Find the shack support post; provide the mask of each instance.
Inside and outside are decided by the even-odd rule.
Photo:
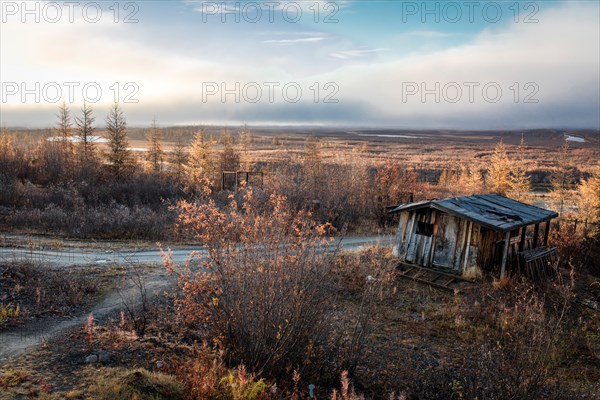
[[[544,240],[543,245],[546,247],[548,245],[548,241],[550,229],[550,226],[551,220],[549,220],[547,221],[546,222],[544,236]]]
[[[536,223],[534,227],[534,234],[532,248],[537,248],[538,243],[539,231],[539,223]]]
[[[505,278],[506,274],[506,267],[508,255],[508,251],[510,242],[510,231],[509,231],[505,233],[504,243],[504,247],[502,256],[502,260],[500,277],[501,279]]]

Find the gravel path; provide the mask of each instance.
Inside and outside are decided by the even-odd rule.
[[[157,265],[163,264],[159,249],[148,250],[122,249],[108,250],[104,248],[79,248],[75,247],[62,250],[41,250],[13,247],[0,247],[0,261],[21,261],[28,260],[38,263],[44,263],[59,266],[98,264],[134,264]],[[357,250],[364,246],[376,244],[383,246],[389,246],[392,240],[390,236],[358,236],[356,237],[346,237],[342,239],[337,239],[337,243],[340,243],[342,250],[349,251]],[[172,249],[174,263],[185,263],[192,251],[201,255],[207,253],[203,247],[189,247]]]
[[[100,320],[121,310],[124,298],[131,299],[139,298],[139,293],[135,286],[132,284],[122,289],[116,290],[110,293],[99,303],[86,312],[71,318],[59,318],[51,320],[34,321],[23,326],[7,332],[0,332],[0,362],[19,356],[28,349],[39,344],[45,340],[49,341],[59,336],[66,331],[75,327],[83,325],[88,315],[92,313],[96,319]],[[162,264],[161,252],[157,250],[121,250],[114,252],[104,249],[92,248],[48,251],[38,252],[21,248],[0,248],[1,261],[25,260],[40,261],[39,257],[46,263],[56,266],[67,267],[75,265],[99,264],[118,265],[129,264],[158,265]],[[371,245],[389,246],[392,240],[391,236],[363,236],[338,239],[342,250],[347,251],[352,251]],[[148,299],[160,294],[175,284],[175,278],[167,275],[163,271],[144,274]],[[178,264],[184,263],[189,257],[192,250],[200,254],[205,253],[205,249],[197,247],[172,250],[173,261]]]

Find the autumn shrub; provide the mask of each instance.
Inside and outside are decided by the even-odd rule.
[[[147,238],[164,240],[175,223],[174,215],[168,210],[168,203],[186,196],[179,184],[166,177],[140,171],[130,174],[124,179],[114,180],[108,169],[95,157],[88,166],[78,164],[63,143],[49,142],[43,139],[29,152],[25,147],[16,145],[8,135],[0,135],[0,229],[57,234],[81,237],[93,237],[111,239]]]
[[[364,217],[365,213],[361,197],[364,193],[363,181],[350,179],[352,172],[352,167],[344,165],[317,163],[318,167],[313,165],[308,172],[302,165],[294,164],[275,167],[275,174],[269,177],[267,184],[270,189],[285,196],[292,207],[296,210],[307,209],[311,210],[316,220],[329,222],[339,230],[348,224],[355,224],[359,219]]]
[[[585,262],[584,260],[584,265],[588,273],[596,277],[600,277],[600,234],[598,234],[594,237],[592,237],[585,239],[584,246],[588,249],[586,253],[587,256]]]
[[[6,208],[11,207],[18,205],[22,197],[23,185],[17,180],[13,178],[0,175],[0,207]]]
[[[123,315],[127,314],[127,319],[133,329],[138,337],[143,337],[149,324],[153,317],[152,313],[153,309],[151,302],[148,295],[147,281],[144,272],[144,267],[132,264],[125,269],[125,278],[131,288],[131,292],[118,290],[122,301]]]
[[[167,208],[162,206],[165,199],[178,199],[184,194],[172,179],[168,179],[148,173],[139,172],[130,176],[126,179],[115,181],[111,179],[107,179],[101,182],[97,185],[84,184],[80,184],[78,189],[86,204],[93,206],[102,206],[114,203],[120,204],[132,208],[136,206],[148,207],[154,210]]]
[[[306,382],[297,370],[292,371],[288,376],[274,383],[247,371],[243,365],[228,369],[223,360],[223,352],[217,352],[204,342],[201,346],[194,345],[189,353],[182,357],[173,357],[164,369],[185,386],[183,400],[209,399],[230,400],[256,400],[285,399],[294,400],[314,398],[318,389],[320,395],[315,398],[324,398],[344,400],[354,400],[365,399],[365,396],[355,390],[348,371],[344,371],[336,375],[331,387],[306,384]],[[407,398],[389,393],[389,399],[405,400]]]
[[[549,238],[549,244],[557,248],[560,268],[570,265],[574,265],[578,269],[582,268],[585,261],[587,247],[584,244],[584,237],[575,228],[575,224],[567,220],[561,220],[556,222]]]
[[[397,221],[397,216],[389,213],[388,207],[410,201],[415,199],[415,195],[419,195],[420,186],[417,182],[418,175],[415,170],[407,168],[396,163],[387,162],[387,164],[377,169],[372,182],[369,186],[370,198],[371,203],[369,209],[372,216],[381,226],[394,225]]]
[[[83,206],[70,211],[57,204],[51,203],[41,208],[25,208],[16,210],[4,218],[4,225],[16,229],[36,230],[51,233],[58,233],[70,236],[87,238],[92,237],[99,239],[121,239],[148,238],[165,240],[172,234],[175,222],[175,218],[165,205],[165,210],[154,210],[150,208],[141,206],[128,207],[124,205],[115,203],[107,205],[93,207]]]
[[[32,181],[44,186],[65,182],[71,178],[74,165],[74,159],[73,154],[69,149],[69,143],[53,142],[45,140],[41,140],[37,145],[33,152],[33,158],[32,163],[34,167],[32,170],[31,179]]]
[[[582,221],[577,224],[576,219],[570,218],[556,222],[550,236],[549,244],[557,248],[561,267],[567,267],[571,265],[581,274],[588,273],[597,277],[600,276],[600,234],[594,232],[594,228],[598,225],[588,225]]]
[[[217,398],[220,391],[220,381],[228,372],[221,356],[208,347],[206,341],[201,347],[197,346],[192,347],[190,354],[186,357],[180,358],[173,357],[169,363],[169,369],[185,387],[185,399],[190,399]]]
[[[267,185],[275,191],[286,196],[290,204],[296,209],[311,209],[315,218],[319,221],[326,221],[332,224],[336,229],[341,230],[346,227],[354,231],[371,231],[387,229],[396,225],[398,215],[388,214],[389,207],[414,199],[431,198],[431,185],[417,181],[420,174],[411,166],[403,165],[396,162],[389,162],[381,166],[374,166],[357,158],[345,157],[325,161],[319,153],[312,150],[300,160],[290,159],[283,165],[276,164],[271,166],[275,173],[268,176]]]
[[[176,268],[167,256],[167,266],[179,275],[180,290],[176,305],[182,321],[195,327],[200,337],[207,338],[222,345],[234,365],[244,364],[253,372],[261,372],[270,376],[285,375],[312,357],[314,348],[325,336],[327,329],[326,313],[330,303],[329,288],[331,284],[330,271],[333,257],[331,243],[325,236],[330,226],[314,223],[309,212],[292,210],[284,197],[273,194],[262,196],[247,188],[238,202],[232,194],[229,205],[219,208],[212,199],[199,203],[179,202],[180,222],[195,235],[199,243],[206,247],[206,254],[193,254],[191,263],[185,268]]]
[[[148,207],[139,206],[129,207],[119,204],[112,203],[112,205],[89,208],[81,215],[83,223],[79,229],[74,228],[78,235],[86,237],[113,238],[160,238],[165,239],[171,231],[174,222],[174,218],[167,210],[163,211],[155,211]]]

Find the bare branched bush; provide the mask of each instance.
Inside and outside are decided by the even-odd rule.
[[[130,264],[125,271],[125,277],[127,285],[125,290],[120,290],[119,294],[121,298],[124,311],[136,334],[140,337],[144,337],[149,321],[150,307],[146,282],[144,274],[143,267],[134,264]]]
[[[557,248],[559,264],[560,267],[574,267],[579,274],[583,274],[588,273],[597,277],[600,276],[600,234],[590,235],[591,230],[583,223],[577,224],[577,220],[567,218],[557,222],[554,227],[550,236],[549,244]],[[600,225],[591,225],[594,230]]]
[[[282,374],[303,363],[312,356],[314,347],[323,336],[326,329],[325,315],[328,310],[331,260],[331,241],[324,236],[330,227],[314,223],[309,212],[292,210],[281,195],[263,196],[248,189],[241,192],[239,202],[231,194],[229,205],[220,209],[212,199],[202,204],[179,202],[181,224],[191,230],[202,245],[206,247],[206,254],[198,253],[191,258],[198,264],[178,271],[181,291],[177,304],[180,317],[189,324],[193,324],[200,334],[222,344],[228,351],[233,361],[245,364],[252,371],[273,375]],[[173,270],[174,265],[167,257],[166,264]]]
[[[392,205],[396,205],[413,200],[418,191],[417,174],[414,170],[409,170],[393,163],[389,163],[378,169],[370,189],[372,203],[369,208],[381,227],[395,222],[394,217],[388,213],[388,207]]]

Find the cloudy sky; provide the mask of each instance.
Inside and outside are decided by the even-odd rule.
[[[98,120],[102,120],[108,105],[117,98],[122,104],[130,125],[146,126],[155,115],[161,125],[180,124],[332,125],[372,127],[476,129],[513,129],[543,127],[600,128],[600,3],[596,1],[479,2],[339,1],[129,1],[65,2],[0,0],[2,15],[0,38],[0,80],[2,84],[0,123],[6,126],[46,127],[54,124],[58,104],[64,100],[77,113],[85,97],[93,106]]]

